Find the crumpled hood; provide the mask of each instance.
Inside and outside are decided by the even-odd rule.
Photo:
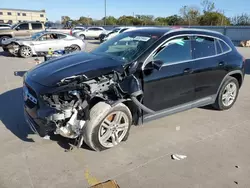
[[[27,76],[30,79],[42,85],[52,87],[59,83],[62,79],[73,76],[78,75],[85,75],[89,79],[106,74],[110,73],[114,70],[119,72],[123,71],[123,62],[116,60],[110,58],[106,56],[96,55],[89,53],[81,52],[76,53],[72,53],[55,59],[50,60],[39,65],[28,71]]]
[[[32,41],[32,38],[12,38],[8,39],[2,42],[3,45],[7,45],[13,42],[22,43],[26,41]]]

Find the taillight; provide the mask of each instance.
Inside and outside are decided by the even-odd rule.
[[[72,35],[72,30],[70,30],[70,35]]]

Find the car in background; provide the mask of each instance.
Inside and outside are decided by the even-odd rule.
[[[77,32],[72,35],[78,37],[79,37],[83,40],[87,39],[88,38],[92,38],[99,39],[100,35],[104,32],[106,32],[106,30],[102,27],[90,27],[86,29],[87,30]]]
[[[15,56],[20,56],[25,58],[30,57],[34,55],[39,55],[46,54],[51,50],[53,51],[58,50],[62,50],[66,47],[70,47],[75,51],[81,51],[85,49],[85,42],[80,39],[70,35],[63,33],[57,32],[43,31],[41,32],[35,33],[35,34],[31,36],[33,37],[20,39],[14,38],[3,41],[3,42],[2,46],[4,51],[6,51]]]
[[[138,125],[189,109],[211,105],[218,110],[229,110],[236,101],[244,80],[245,70],[245,60],[229,38],[218,32],[194,29],[146,28],[141,28],[122,33],[105,42],[88,53],[75,53],[58,58],[28,71],[24,78],[23,94],[25,118],[31,129],[42,137],[56,133],[68,138],[76,138],[76,144],[79,149],[84,141],[91,149],[99,151],[111,148],[128,139],[131,126]]]
[[[11,26],[11,28],[1,29],[0,30],[0,44],[1,46],[2,42],[10,38],[19,37],[29,37],[35,33],[38,32],[45,30],[44,24],[39,22],[22,22]]]
[[[0,23],[0,29],[10,29],[11,27],[11,25],[9,24]]]
[[[104,39],[102,35],[102,40],[100,36],[100,43],[101,43],[110,39],[121,33],[125,32],[126,30],[136,28],[134,27],[118,27],[116,28],[112,31],[105,35],[104,34]]]

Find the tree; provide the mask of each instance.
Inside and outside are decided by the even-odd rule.
[[[106,25],[116,25],[117,23],[117,19],[116,18],[112,16],[108,16],[107,18],[106,16]],[[105,16],[102,20],[104,21],[105,20]]]
[[[227,18],[224,14],[217,12],[207,12],[200,17],[200,22],[199,20],[200,25],[209,25],[213,26],[226,25],[230,25],[230,19]]]
[[[65,25],[65,24],[71,20],[69,16],[62,16],[61,21],[61,23]]]
[[[93,22],[92,18],[84,17],[83,16],[79,18],[78,23],[78,24],[85,25],[89,25]]]
[[[154,25],[154,16],[150,15],[136,15],[135,18],[139,19],[142,25]]]
[[[246,14],[241,14],[243,15],[238,15],[231,18],[231,22],[233,26],[234,25],[239,26],[239,25],[243,26],[250,25],[250,15]]]
[[[205,15],[205,13],[214,11],[215,7],[215,6],[214,2],[212,2],[208,0],[203,0],[201,3],[201,4],[203,8],[203,12]]]
[[[158,17],[154,20],[156,25],[168,25],[168,23],[167,18],[163,17]]]
[[[183,6],[180,10],[180,14],[181,14],[184,21],[184,24],[187,25],[197,25],[199,21],[200,12],[198,7],[194,6]]]
[[[184,21],[180,16],[176,15],[171,15],[173,16],[166,17],[166,21],[168,25],[173,25],[171,26],[176,25],[181,25],[185,22]]]
[[[126,15],[119,17],[118,22],[119,25],[133,25],[134,19],[134,17],[132,16],[124,16]]]

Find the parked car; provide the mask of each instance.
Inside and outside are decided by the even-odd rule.
[[[134,27],[117,27],[119,28],[115,28],[114,30],[103,36],[101,37],[100,35],[100,43],[101,43],[110,39],[121,33],[125,32],[126,30],[136,28]]]
[[[74,33],[73,35],[77,37],[79,37],[84,40],[84,39],[88,38],[92,38],[99,39],[100,34],[106,31],[104,28],[100,27],[90,27],[86,29],[86,30]]]
[[[35,33],[38,32],[43,31],[45,28],[43,24],[39,22],[22,22],[17,24],[16,24],[7,29],[0,29],[0,45],[1,45],[3,41],[9,39],[9,38],[20,37],[29,37]]]
[[[128,139],[130,127],[175,113],[194,108],[210,105],[219,110],[226,110],[231,108],[236,100],[244,79],[244,59],[238,52],[229,38],[219,33],[205,30],[191,29],[144,28],[122,33],[100,45],[89,53],[78,53],[66,55],[50,61],[27,72],[24,78],[24,84],[23,88],[26,119],[32,130],[42,136],[48,135],[53,132],[69,138],[77,138],[77,144],[79,148],[84,140],[88,146],[94,150],[103,150],[111,148]]]
[[[5,52],[6,51],[7,51],[13,55],[17,56],[21,55],[20,56],[25,58],[30,57],[34,55],[46,54],[49,50],[49,49],[56,50],[61,50],[65,48],[66,47],[71,47],[76,51],[80,51],[85,49],[85,44],[82,40],[67,34],[57,32],[53,32],[43,31],[44,32],[39,32],[34,34],[31,38],[27,38],[19,39],[14,38],[3,41],[3,45],[2,46]]]
[[[74,27],[71,31],[72,33],[70,34],[74,35],[72,34],[76,32],[82,31],[85,31],[86,29],[86,27],[81,26],[78,26]]]
[[[10,29],[11,27],[11,25],[9,24],[0,23],[0,29]]]

